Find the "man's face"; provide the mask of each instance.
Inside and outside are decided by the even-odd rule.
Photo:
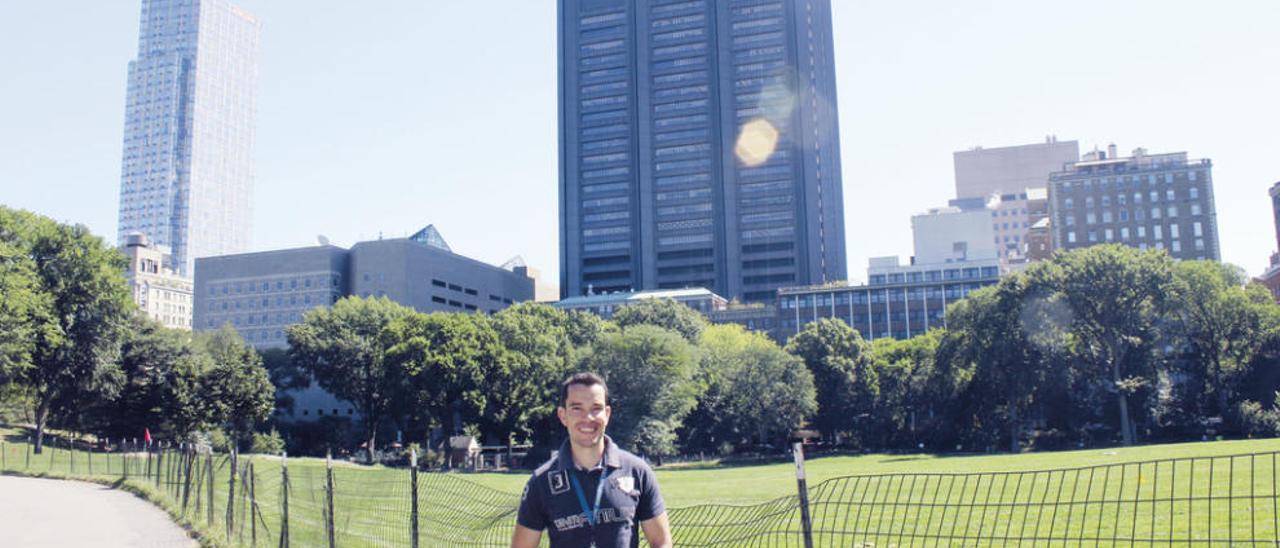
[[[568,431],[571,442],[577,446],[585,448],[594,447],[603,442],[603,437],[612,411],[606,403],[604,387],[597,385],[574,384],[569,386],[564,406],[557,409],[558,418]]]

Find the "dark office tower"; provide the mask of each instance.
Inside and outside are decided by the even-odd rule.
[[[778,287],[819,283],[846,278],[840,160],[829,0],[559,0],[561,285],[563,297],[608,291],[703,287],[722,295],[750,301],[773,300]]]

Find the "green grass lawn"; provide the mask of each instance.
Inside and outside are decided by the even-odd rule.
[[[1136,539],[1147,542],[1277,540],[1276,459],[1280,440],[1268,439],[1012,455],[951,456],[893,455],[835,456],[809,459],[807,468],[811,514],[817,545],[893,544],[998,545],[1014,538],[1087,545],[1113,539]],[[679,545],[799,545],[795,466],[786,462],[766,465],[665,467],[657,471]],[[282,470],[280,458],[263,456],[243,457],[241,471],[252,461],[253,481],[237,482],[235,496],[230,498],[229,461],[223,456],[212,457],[213,520],[209,521],[209,482],[201,482],[210,463],[203,457],[184,508],[179,460],[171,456],[150,463],[161,478],[145,478],[146,459],[132,458],[130,484],[148,484],[173,511],[200,525],[212,543],[247,544],[255,528],[260,542],[278,539],[281,527]],[[509,536],[514,511],[528,473],[421,473],[418,480],[421,541],[424,546],[473,543],[503,545]],[[334,463],[334,534],[342,546],[409,545],[412,484],[407,470]],[[289,459],[289,532],[296,546],[325,544],[326,473],[324,459]],[[43,455],[30,455],[28,446],[9,436],[0,466],[11,471],[59,476],[87,476],[92,461],[94,478],[119,478],[123,461],[121,455],[50,450]],[[228,500],[233,504],[236,527],[228,540],[224,532]],[[245,495],[250,485],[256,497],[256,508]]]

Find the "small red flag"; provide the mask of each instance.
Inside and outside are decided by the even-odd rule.
[[[144,428],[144,440],[147,445],[151,445],[152,441],[152,437],[150,433],[149,428]]]

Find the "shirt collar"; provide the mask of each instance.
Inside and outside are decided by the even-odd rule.
[[[609,436],[605,435],[604,440],[605,448],[602,459],[595,469],[599,469],[603,466],[607,466],[612,469],[616,469],[621,467],[620,451]],[[559,467],[564,470],[572,470],[576,467],[572,457],[571,443],[567,438],[562,444],[559,450],[558,461]]]

